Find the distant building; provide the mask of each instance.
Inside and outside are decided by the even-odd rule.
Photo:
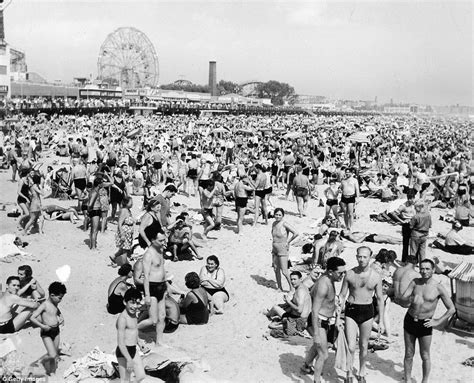
[[[385,106],[384,107],[384,112],[386,113],[399,114],[403,114],[418,113],[418,106],[414,105],[387,105]]]
[[[313,109],[318,106],[326,103],[326,97],[322,96],[312,95],[296,95],[295,100],[293,104],[296,107],[298,107],[306,109]]]

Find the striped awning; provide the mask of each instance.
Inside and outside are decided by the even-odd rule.
[[[451,278],[465,282],[474,282],[474,263],[469,262],[465,261],[463,261],[455,267],[449,274],[448,276]]]

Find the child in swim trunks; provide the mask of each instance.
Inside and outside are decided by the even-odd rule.
[[[49,297],[35,310],[30,319],[32,323],[41,328],[40,334],[47,352],[47,356],[43,358],[42,363],[48,376],[55,373],[57,368],[57,364],[59,357],[60,326],[64,324],[64,320],[58,306],[66,293],[66,286],[60,282],[54,282],[48,287]]]
[[[124,297],[125,310],[118,317],[116,324],[118,335],[118,345],[115,352],[119,366],[120,381],[124,383],[131,381],[131,376],[133,370],[136,382],[141,382],[145,377],[145,373],[142,361],[137,351],[138,336],[137,317],[142,296],[141,292],[135,288],[130,288],[125,292]]]

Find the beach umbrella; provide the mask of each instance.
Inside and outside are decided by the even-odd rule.
[[[290,132],[288,133],[283,136],[283,138],[290,139],[295,139],[301,137],[303,134],[300,132]]]
[[[226,128],[222,127],[218,127],[218,128],[212,130],[212,133],[227,133],[229,132]]]
[[[372,140],[371,136],[375,135],[375,133],[373,132],[357,132],[353,134],[348,138],[351,142],[360,143],[365,143],[369,144]]]

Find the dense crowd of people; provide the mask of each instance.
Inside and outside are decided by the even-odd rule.
[[[472,126],[468,122],[430,118],[374,116],[354,117],[322,117],[298,115],[254,116],[219,115],[208,118],[185,115],[136,117],[127,115],[102,114],[89,117],[66,116],[21,116],[13,128],[1,137],[3,163],[11,169],[11,180],[17,183],[18,225],[23,236],[38,232],[49,235],[43,228],[44,220],[80,221],[92,252],[100,245],[101,235],[115,226],[117,252],[110,255],[111,267],[118,267],[118,277],[108,286],[108,313],[117,315],[118,346],[116,352],[122,381],[128,381],[132,369],[138,382],[145,374],[136,349],[149,347],[138,339],[138,332],[151,326],[156,330],[156,347],[163,345],[163,332],[174,332],[181,324],[208,324],[214,315],[223,315],[231,294],[226,290],[226,276],[218,256],[210,255],[199,272],[191,271],[185,277],[186,292],[179,289],[165,269],[165,260],[202,259],[199,246],[206,246],[207,237],[225,225],[234,227],[236,237],[245,235],[244,216],[251,214],[252,224],[273,222],[269,228],[272,238],[272,261],[278,290],[289,290],[284,302],[267,312],[277,337],[308,331],[315,339],[306,356],[302,371],[312,374],[318,383],[337,327],[346,336],[351,364],[347,370],[347,382],[355,381],[352,366],[357,341],[359,346],[358,382],[366,382],[366,359],[373,332],[390,337],[390,317],[387,307],[392,302],[408,309],[404,322],[405,338],[405,381],[410,381],[416,339],[423,363],[423,383],[428,381],[430,369],[429,352],[433,326],[443,323],[454,313],[454,306],[446,290],[432,279],[433,274],[447,272],[427,255],[428,236],[432,226],[431,207],[446,209],[445,220],[452,222],[452,230],[433,244],[447,252],[472,255],[474,246],[458,232],[472,224],[474,215],[473,167],[470,142]],[[16,332],[28,321],[39,328],[48,356],[43,362],[48,373],[54,372],[59,351],[59,330],[62,320],[58,305],[66,294],[66,286],[56,281],[49,286],[49,299],[27,267],[7,279],[5,292],[0,297],[0,334]],[[302,249],[311,256],[303,262],[309,275],[305,277],[289,263],[289,248],[304,236],[285,219],[285,212],[273,197],[278,193],[295,201],[295,215],[305,218],[310,204],[326,206],[319,231]],[[359,216],[358,203],[362,197],[397,202],[393,209],[371,215],[371,219],[401,225],[401,237],[354,231],[354,221]],[[198,219],[185,210],[173,217],[174,197],[177,193],[200,200],[201,210]],[[345,241],[359,243],[356,267],[349,270],[341,257]],[[42,154],[47,151],[68,160],[69,165],[41,167]],[[374,257],[369,243],[403,244],[402,255],[384,249]],[[76,209],[45,203],[46,198],[77,199]],[[235,222],[223,222],[223,206],[229,202],[235,205]],[[439,298],[447,310],[440,318],[433,319]],[[138,202],[144,212],[134,217],[132,206]],[[196,223],[203,221],[203,232],[198,234]],[[343,282],[338,294],[334,283]],[[317,188],[325,184],[322,194]],[[17,314],[16,306],[24,308]]]

